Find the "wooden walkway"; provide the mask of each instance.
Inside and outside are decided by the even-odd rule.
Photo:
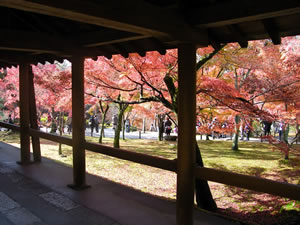
[[[92,187],[82,191],[74,191],[66,186],[72,183],[72,168],[66,166],[47,159],[43,158],[41,163],[20,166],[16,162],[19,158],[19,149],[10,145],[0,142],[0,181],[2,185],[0,187],[0,225],[7,225],[78,225],[155,225],[176,225],[176,206],[174,202],[161,199],[104,179],[93,175],[87,175],[87,183]],[[231,221],[217,216],[195,210],[194,215],[194,225],[214,225],[218,224],[227,225],[240,224],[237,222]]]

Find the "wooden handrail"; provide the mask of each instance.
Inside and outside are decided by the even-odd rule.
[[[20,132],[21,129],[20,126],[13,124],[12,124],[5,122],[0,122],[0,127],[8,128],[9,129]]]
[[[57,134],[53,134],[47,133],[39,130],[31,129],[30,127],[29,131],[30,135],[38,137],[52,141],[67,145],[72,146],[72,138],[58,135]]]
[[[300,200],[300,185],[297,185],[281,182],[271,180],[252,176],[239,174],[211,168],[201,167],[195,167],[195,173],[196,177],[202,179],[216,182],[243,188],[255,191],[267,193],[296,200]]]
[[[115,148],[95,143],[87,142],[86,142],[85,146],[88,150],[99,153],[107,155],[121,159],[127,160],[138,163],[158,168],[170,171],[176,172],[176,160],[170,160],[158,157],[148,155],[129,151],[128,150],[120,149]]]
[[[285,197],[296,200],[300,200],[300,185],[296,185],[252,176],[234,173],[216,169],[196,166],[195,169],[195,176],[201,179],[239,187],[251,190]],[[166,170],[176,172],[177,168],[176,160],[170,160],[162,158],[134,152],[122,149],[119,149],[91,142],[85,142],[85,147],[87,150],[122,159]],[[30,135],[35,136],[52,141],[67,145],[72,146],[72,138],[51,134],[30,128],[29,131]],[[16,125],[4,122],[0,122],[0,126],[16,131],[21,131],[20,127]]]

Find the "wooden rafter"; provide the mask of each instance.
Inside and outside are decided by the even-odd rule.
[[[88,33],[80,34],[76,37],[75,36],[75,40],[83,46],[86,47],[93,47],[122,42],[147,38],[149,36],[143,35],[139,35],[131,33],[126,32],[122,32],[114,30],[102,30],[100,31]]]
[[[194,20],[197,27],[205,28],[214,27],[218,27],[241,23],[283,16],[291,15],[300,13],[300,2],[297,0],[287,0],[283,2],[282,1],[264,0],[266,1],[256,0],[248,1],[232,0],[234,1],[227,2],[227,1],[221,4],[214,4],[209,7],[196,8],[190,9],[191,20]],[[246,1],[247,5],[244,5]]]
[[[264,26],[264,27],[272,41],[275,45],[281,44],[281,38],[279,34],[278,30],[276,26],[276,24],[275,24],[273,19],[265,19],[263,20],[262,21],[262,22]]]
[[[49,53],[53,54],[64,55],[63,51],[67,51],[71,49],[74,49],[75,45],[71,41],[67,40],[62,37],[54,36],[45,33],[33,32],[21,31],[5,29],[1,29],[0,32],[3,37],[0,41],[0,49],[5,50],[3,49],[9,50],[29,52],[38,52]]]
[[[157,51],[162,55],[166,54],[166,49],[163,45],[162,47],[161,41],[160,43],[157,39],[153,39],[153,38],[151,39],[147,39],[146,41],[147,45],[151,46],[153,50],[156,50]],[[145,50],[146,51],[147,51],[146,47]]]
[[[229,30],[234,36],[239,44],[242,48],[247,48],[248,44],[248,42],[246,38],[239,29],[236,25],[230,25],[226,27],[229,29]]]
[[[14,1],[4,0],[0,0],[0,6],[8,7],[31,12],[67,19],[114,29],[124,31],[156,37],[165,40],[191,42],[206,45],[207,43],[207,35],[204,29],[201,31],[194,29],[178,17],[179,16],[168,10],[156,7],[143,1],[132,0],[122,1],[105,1],[98,4],[93,4],[87,1],[71,0],[60,1],[54,0],[18,0]],[[152,23],[148,23],[150,19]]]

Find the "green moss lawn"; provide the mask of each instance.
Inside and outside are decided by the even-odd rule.
[[[300,151],[293,151],[290,156],[290,160],[284,160],[283,154],[275,150],[268,143],[252,142],[242,142],[239,144],[240,150],[236,152],[231,151],[231,141],[199,141],[198,143],[202,154],[205,166],[218,169],[267,178],[278,181],[288,182],[294,184],[300,184]],[[142,191],[165,198],[176,199],[176,175],[174,173],[127,161],[118,159],[88,151],[86,151],[86,163],[88,172]],[[285,214],[281,213],[284,209],[288,210],[293,208],[293,212],[300,210],[300,206],[299,202],[266,194],[259,193],[243,189],[215,183],[209,182],[214,197],[218,205],[220,212],[258,224],[272,224],[276,221],[281,220],[286,220]],[[153,140],[121,140],[120,144],[122,148],[132,151],[161,157],[169,159],[176,159],[176,142],[160,142]],[[71,148],[67,146],[63,146],[63,157],[58,154],[58,144],[46,140],[42,140],[42,156],[70,165],[72,164],[72,155]],[[4,131],[0,131],[0,141],[19,146],[19,135],[15,133]],[[112,138],[104,138],[104,144],[112,146]],[[97,142],[97,138],[90,137],[86,137],[87,141]]]

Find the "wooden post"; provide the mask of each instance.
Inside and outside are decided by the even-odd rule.
[[[85,131],[84,127],[85,123],[84,104],[84,57],[78,56],[73,56],[72,61],[72,124],[73,128],[72,131],[73,153],[73,184],[68,186],[78,190],[86,188],[86,182],[85,178],[86,168],[85,159]]]
[[[21,164],[25,164],[30,163],[30,145],[29,124],[29,69],[30,65],[26,63],[21,63],[19,67],[19,90],[20,100],[19,98],[20,104],[20,129],[21,127],[20,138],[21,158],[19,162],[17,163]]]
[[[38,130],[39,130],[37,113],[35,97],[34,84],[33,78],[34,80],[34,75],[32,71],[32,66],[30,66],[29,69],[29,101],[30,109],[29,107],[30,116],[30,120],[31,128]],[[40,140],[39,137],[32,136],[32,141],[33,157],[35,162],[40,162],[41,160]]]
[[[178,49],[178,87],[179,91],[178,100],[178,149],[177,172],[177,184],[176,217],[177,225],[192,225],[193,223],[194,190],[194,182],[195,178],[194,171],[195,160],[196,130],[196,72],[195,68],[196,58],[196,49],[194,45],[186,44],[181,44]]]

